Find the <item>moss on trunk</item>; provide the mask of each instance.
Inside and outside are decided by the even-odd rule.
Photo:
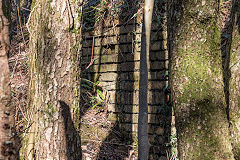
[[[218,160],[229,159],[229,160],[234,159],[233,157],[228,126],[228,122],[225,110],[226,108],[222,74],[221,39],[221,29],[218,10],[219,4],[215,1],[169,1],[169,7],[168,16],[171,17],[168,25],[171,30],[169,30],[169,48],[171,61],[170,68],[170,83],[173,96],[172,100],[176,118],[176,124],[178,139],[178,144],[179,158],[183,160],[214,159]]]
[[[239,48],[240,40],[240,24],[239,20],[240,16],[240,2],[238,1],[234,1],[232,2],[236,2],[233,6],[233,24],[232,41],[230,53],[230,65],[231,76],[229,82],[229,98],[230,118],[230,122],[231,126],[230,128],[232,136],[232,142],[234,154],[236,159],[240,159],[240,73],[240,46]]]

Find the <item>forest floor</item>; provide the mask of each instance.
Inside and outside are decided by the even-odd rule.
[[[21,13],[19,17],[16,1],[12,2],[12,19],[10,32],[11,36],[11,46],[9,56],[10,78],[11,88],[12,104],[16,107],[15,116],[17,134],[19,135],[23,132],[23,125],[24,120],[28,118],[25,111],[27,110],[28,99],[29,71],[29,63],[28,59],[29,55],[29,46],[28,48],[29,37],[28,30],[26,26],[27,21],[30,10],[30,4],[28,4],[29,0],[26,0],[24,4],[20,4]],[[105,112],[101,108],[97,107],[93,109],[87,105],[81,109],[85,111],[81,119],[81,124],[80,131],[81,136],[82,148],[83,160],[132,160],[136,159],[136,157],[133,149],[134,147],[128,144],[127,140],[122,136],[116,128],[116,124],[113,123],[107,120]],[[19,140],[19,142],[19,148],[21,145]]]
[[[93,159],[102,160],[137,160],[135,152],[136,147],[129,144],[128,143],[127,139],[122,135],[116,127],[116,124],[113,123],[109,121],[105,118],[105,114],[102,109],[97,108],[95,109],[90,109],[82,116],[81,125],[81,138],[82,146],[83,160],[95,160]]]
[[[12,3],[11,26],[10,30],[11,46],[9,54],[9,58],[10,78],[11,90],[12,102],[15,107],[16,107],[15,114],[16,128],[19,135],[23,127],[23,119],[27,118],[25,113],[27,105],[28,84],[29,80],[28,69],[28,41],[29,41],[27,28],[26,26],[28,15],[30,11],[27,6],[28,5],[25,5],[21,8],[23,12],[21,13],[23,13],[19,21],[19,17],[17,6],[13,1]]]

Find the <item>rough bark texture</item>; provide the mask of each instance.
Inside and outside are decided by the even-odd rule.
[[[233,25],[232,40],[230,54],[230,65],[229,63],[230,69],[231,77],[229,81],[229,101],[230,115],[229,113],[230,121],[230,128],[232,136],[232,140],[233,150],[235,157],[238,160],[240,159],[240,18],[240,3],[238,0],[234,0],[236,1],[233,1],[233,11],[232,9],[233,17]]]
[[[172,100],[176,118],[176,124],[178,140],[178,146],[179,158],[182,160],[198,160],[202,159],[229,160],[234,159],[233,156],[229,132],[224,91],[222,73],[221,40],[221,29],[219,17],[219,2],[211,0],[209,1],[201,0],[193,1],[189,0],[185,1],[181,0],[180,1],[170,0],[168,3],[168,16],[169,52],[171,60],[170,69],[170,83],[172,95]]]
[[[14,149],[14,133],[13,135],[12,130],[14,123],[14,119],[12,114],[13,108],[10,102],[10,87],[9,72],[8,59],[7,55],[9,50],[10,45],[9,32],[9,22],[7,18],[10,17],[7,15],[9,8],[9,1],[1,0],[0,3],[0,57],[0,160],[4,160],[9,159],[15,160],[16,158],[16,152]]]
[[[81,160],[81,144],[78,130],[79,126],[79,110],[79,64],[80,38],[81,6],[79,6],[82,2],[75,0],[35,0],[33,4],[32,10],[29,21],[27,25],[30,33],[30,83],[29,100],[30,98],[29,106],[31,122],[28,124],[31,125],[28,133],[24,135],[24,145],[22,149],[22,155],[23,159],[35,159],[48,160],[52,159],[59,160]]]
[[[148,61],[149,63],[150,42],[150,36],[152,20],[152,15],[154,3],[154,0],[145,0],[144,9],[144,18],[141,42],[140,66],[140,70],[139,91],[139,108],[138,129],[138,159],[143,160],[147,160],[148,158],[148,148],[149,150],[148,141],[148,71],[150,67],[149,66]]]

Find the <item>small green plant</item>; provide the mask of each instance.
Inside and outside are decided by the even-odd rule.
[[[96,96],[91,97],[90,103],[93,105],[92,108],[93,109],[97,106],[102,105],[100,104],[104,103],[105,97],[103,95],[101,90],[98,89],[96,90],[97,94]]]
[[[168,78],[169,76],[169,72],[167,71],[165,71],[164,75],[163,73],[163,78]]]
[[[105,102],[105,96],[104,96],[102,87],[98,84],[101,82],[98,81],[95,83],[89,80],[82,78],[81,82],[81,86],[84,92],[85,92],[89,93],[87,94],[89,99],[89,104],[91,104],[92,108],[93,109],[98,106],[102,106]]]

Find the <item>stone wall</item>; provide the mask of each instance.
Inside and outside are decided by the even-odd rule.
[[[108,110],[108,118],[117,124],[118,129],[125,133],[129,139],[131,143],[136,143],[137,123],[138,119],[139,101],[138,97],[139,91],[139,77],[141,42],[142,18],[142,14],[138,14],[138,16],[127,22],[120,16],[120,18],[103,23],[94,31],[85,31],[83,34],[83,40],[82,61],[81,59],[83,77],[95,82],[100,81],[99,85],[102,87],[106,94],[106,98]],[[151,39],[151,49],[149,57],[149,90],[148,94],[149,114],[149,128],[148,128],[150,148],[150,159],[157,159],[166,157],[166,152],[169,151],[168,145],[170,141],[171,121],[171,109],[168,104],[168,78],[167,73],[168,69],[167,36],[164,18],[165,18],[164,6],[162,2],[157,1],[155,5],[152,28]],[[94,60],[93,64],[87,69],[91,61],[93,53]]]

